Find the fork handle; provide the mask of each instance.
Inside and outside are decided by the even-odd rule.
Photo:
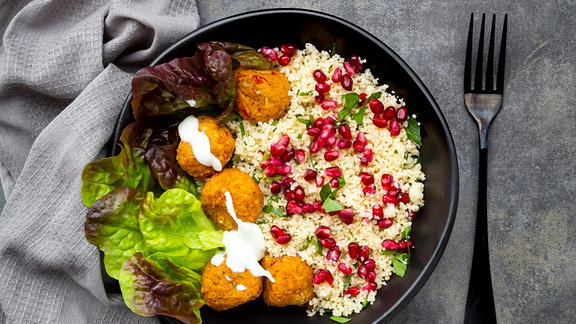
[[[481,148],[479,154],[479,175],[478,192],[477,213],[473,257],[465,315],[465,323],[496,323],[496,318],[491,278],[490,267],[488,243],[487,214],[487,176],[488,148]]]

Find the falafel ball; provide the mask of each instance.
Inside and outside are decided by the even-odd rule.
[[[238,306],[255,299],[260,296],[263,286],[263,281],[262,277],[256,277],[248,270],[241,272],[234,272],[226,265],[226,261],[217,266],[209,262],[203,268],[201,279],[201,295],[208,306],[213,309],[219,311],[226,310]]]
[[[208,137],[210,144],[210,152],[224,165],[231,159],[235,148],[235,141],[229,129],[225,126],[221,126],[217,124],[214,118],[202,115],[197,117],[198,121],[198,130],[202,132]],[[207,166],[200,163],[195,157],[189,142],[181,141],[177,148],[176,157],[177,161],[182,169],[195,179],[203,180],[211,176],[217,172],[212,166]]]
[[[313,269],[299,257],[295,256],[284,256],[277,258],[266,255],[261,262],[262,267],[270,272],[275,281],[273,282],[266,278],[264,280],[263,298],[266,304],[270,306],[282,307],[290,305],[302,306],[313,298],[314,294],[313,289]]]
[[[220,172],[212,176],[205,184],[201,191],[201,206],[208,217],[222,230],[235,230],[239,227],[236,222],[228,212],[226,205],[226,198],[224,194],[226,191],[230,192],[236,215],[240,220],[247,222],[254,222],[262,211],[264,203],[264,199],[263,194],[258,185],[249,175],[237,168],[225,168]]]
[[[290,98],[288,94],[290,87],[287,77],[282,73],[274,69],[264,70],[254,70],[241,68],[236,70],[235,77],[237,84],[237,93],[235,101],[235,107],[237,112],[245,119],[255,122],[265,122],[282,117],[285,113],[290,103]]]

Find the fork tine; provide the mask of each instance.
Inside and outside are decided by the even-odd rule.
[[[472,58],[473,36],[473,24],[474,14],[472,13],[470,17],[467,45],[465,61],[464,80],[464,92],[466,93],[472,91],[471,84],[471,62]]]
[[[504,83],[505,60],[506,51],[507,29],[507,14],[505,14],[503,24],[501,41],[500,46],[498,68],[497,73],[497,77],[496,90],[502,93],[504,87],[503,83]]]
[[[478,45],[477,58],[475,69],[475,73],[474,88],[477,90],[482,90],[483,70],[483,63],[484,41],[485,19],[485,14],[482,14],[481,26]]]
[[[485,89],[488,91],[493,91],[494,89],[493,78],[494,80],[494,47],[495,29],[495,25],[496,15],[493,13],[489,44],[488,55],[486,69],[486,74]]]

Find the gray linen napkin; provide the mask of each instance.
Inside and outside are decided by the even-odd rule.
[[[6,197],[6,204],[0,218],[0,323],[109,323],[148,322],[154,319],[134,315],[118,300],[107,296],[103,287],[97,248],[84,239],[83,225],[86,209],[82,204],[79,191],[81,173],[85,164],[103,156],[105,144],[111,135],[114,123],[128,91],[132,73],[149,62],[157,54],[178,38],[198,27],[199,21],[196,2],[192,0],[97,0],[42,0],[22,1],[0,0],[0,93],[0,178]]]

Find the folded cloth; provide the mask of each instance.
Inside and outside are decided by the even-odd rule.
[[[198,27],[199,20],[196,2],[189,0],[75,0],[31,0],[25,1],[1,1],[0,34],[0,175],[7,202],[0,217],[0,323],[77,323],[94,322],[111,323],[154,322],[154,318],[146,318],[131,313],[117,297],[107,295],[102,284],[98,249],[85,240],[83,227],[86,211],[80,198],[81,171],[88,162],[103,157],[105,145],[111,135],[116,118],[129,90],[131,76],[135,70],[145,65],[172,42]]]

